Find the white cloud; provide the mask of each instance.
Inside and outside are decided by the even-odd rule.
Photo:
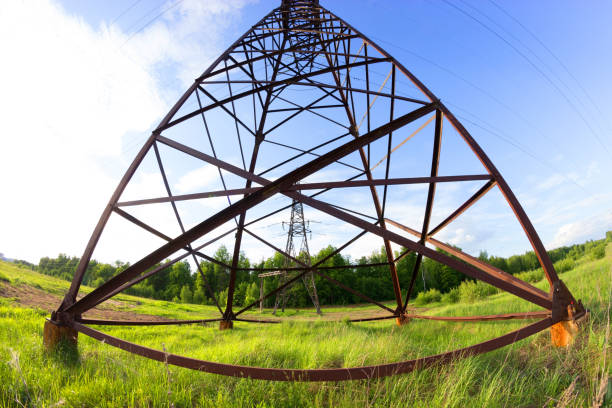
[[[536,188],[539,190],[547,190],[551,188],[556,187],[565,182],[566,178],[562,175],[558,173],[555,173],[543,181],[538,184]]]
[[[0,109],[3,114],[3,131],[0,137],[0,173],[3,195],[0,205],[0,249],[8,256],[36,261],[42,256],[65,252],[71,255],[80,255],[102,210],[138,147],[182,89],[220,53],[220,43],[228,42],[221,36],[246,1],[183,1],[180,6],[132,38],[116,26],[93,27],[77,16],[71,15],[51,0],[0,1],[0,50],[5,58],[0,66]],[[110,237],[107,248],[95,255],[102,260],[116,260],[129,250]],[[169,86],[159,80],[162,70],[165,78],[180,78]],[[121,152],[126,144],[131,146],[131,152]],[[133,138],[126,143],[127,133]]]
[[[612,229],[612,207],[602,213],[587,217],[578,221],[565,224],[559,228],[552,241],[547,246],[548,250],[562,246],[581,242],[587,239],[600,239],[605,236],[605,232]]]
[[[176,186],[177,190],[182,193],[187,192],[201,192],[203,188],[207,186],[219,177],[217,167],[210,165],[206,165],[206,166],[193,170],[181,176]]]

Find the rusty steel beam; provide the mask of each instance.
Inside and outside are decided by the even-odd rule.
[[[429,320],[447,321],[456,322],[468,322],[493,321],[517,319],[522,320],[547,318],[551,317],[551,311],[537,311],[535,312],[511,313],[491,315],[461,316],[436,316],[413,314],[407,314],[406,317],[409,318]]]
[[[76,296],[80,287],[88,264],[105,226],[109,219],[115,205],[138,167],[154,142],[158,132],[153,132],[138,153],[121,180],[106,206],[92,234],[76,269],[74,277],[62,303],[59,308],[60,311],[64,311],[76,301]],[[190,87],[179,99],[160,123],[159,127],[165,126],[179,110],[197,87],[197,83],[193,83]],[[247,37],[252,31],[252,29],[246,32],[229,47],[224,53],[220,55],[202,75],[205,75],[213,70],[220,62],[224,60],[231,50],[233,49]],[[258,24],[260,24],[275,13],[273,10],[261,19]]]
[[[83,334],[110,345],[132,353],[168,364],[200,371],[228,376],[276,381],[341,381],[377,378],[406,373],[438,364],[451,362],[463,358],[491,351],[521,340],[551,327],[554,322],[551,318],[545,318],[522,328],[490,340],[460,349],[426,357],[394,363],[358,367],[323,369],[279,369],[236,365],[206,361],[177,355],[135,344],[101,332],[79,323],[75,322],[72,327]]]
[[[270,196],[277,193],[287,186],[293,184],[298,180],[302,179],[342,157],[386,135],[390,131],[401,127],[433,111],[438,103],[432,103],[407,114],[335,149],[278,179],[256,192],[247,196],[199,224],[129,267],[120,274],[112,278],[100,287],[86,295],[76,303],[63,310],[72,313],[77,314],[88,310],[95,302],[115,289],[141,274],[145,270],[196,239],[218,227],[244,211],[262,202]],[[255,177],[251,174],[244,172],[250,178]]]
[[[75,320],[80,324],[89,325],[119,326],[149,326],[172,325],[201,324],[221,321],[221,318],[201,319],[187,320],[174,320],[152,321],[114,320],[94,319],[83,318]]]
[[[459,133],[496,181],[498,186],[512,209],[524,230],[542,266],[551,288],[554,282],[559,280],[553,265],[538,235],[522,207],[499,171],[461,123],[444,104],[440,103],[440,109],[451,124]],[[328,12],[331,15],[339,19],[340,22],[348,27],[366,41],[382,55],[388,57],[411,82],[433,102],[439,100],[422,82],[400,63],[382,48],[342,19],[332,13]]]
[[[439,161],[442,133],[442,127],[443,117],[442,113],[438,110],[435,117],[435,128],[431,170],[431,178],[438,176]],[[426,240],[429,227],[430,219],[433,206],[436,185],[436,181],[430,181],[429,186],[421,235],[419,241],[420,245],[424,245]],[[413,269],[404,305],[404,311],[408,304],[422,260],[423,255],[422,253],[418,253]],[[390,157],[387,162],[389,164]],[[390,151],[387,155],[390,156]]]
[[[427,233],[427,236],[430,237],[438,233],[442,229],[457,218],[459,216],[474,204],[496,185],[496,181],[491,178],[488,182],[475,193],[464,203],[456,210],[445,219]]]
[[[552,305],[549,294],[540,289],[501,270],[459,250],[451,245],[447,244],[432,238],[427,238],[426,242],[450,254],[475,267],[510,283],[521,287],[525,290],[531,292],[534,296],[538,296],[543,303],[539,305],[551,310]],[[386,219],[388,223],[404,231],[416,236],[420,236],[419,232],[390,219]]]

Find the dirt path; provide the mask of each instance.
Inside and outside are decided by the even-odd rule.
[[[55,310],[60,304],[62,300],[61,298],[34,287],[25,284],[16,286],[3,283],[0,287],[0,297],[14,298],[17,305],[24,307],[36,307],[47,311],[50,313]],[[114,300],[110,300],[93,309],[86,312],[83,316],[85,318],[113,320],[157,321],[167,321],[168,319],[157,316],[136,313],[123,310],[115,310],[120,307],[125,308],[130,306],[122,302]]]

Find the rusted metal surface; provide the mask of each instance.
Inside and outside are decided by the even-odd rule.
[[[136,354],[188,368],[226,375],[283,381],[290,380],[315,381],[372,378],[401,373],[463,356],[486,352],[517,341],[560,322],[571,322],[587,312],[559,279],[537,233],[508,184],[476,141],[444,104],[397,60],[353,27],[315,1],[283,0],[280,6],[269,13],[228,48],[187,90],[149,137],[126,172],[104,210],[86,246],[68,293],[52,318],[87,335]],[[324,370],[297,370],[234,366],[173,356],[117,339],[84,325],[145,325],[194,324],[220,321],[220,329],[232,329],[234,321],[249,323],[279,323],[273,320],[237,317],[308,274],[321,278],[390,313],[376,317],[351,316],[350,321],[363,322],[396,318],[409,327],[411,319],[473,322],[495,320],[540,318],[544,319],[504,336],[463,349],[410,361],[367,367]],[[435,238],[497,185],[532,246],[550,284],[550,294]],[[111,321],[83,319],[81,314],[185,258],[191,258],[222,318],[159,322]],[[432,316],[410,313],[408,305],[424,256],[544,308],[540,311],[479,316]],[[333,252],[312,265],[283,250],[252,226],[291,208],[293,204],[276,208],[271,197],[282,196],[349,225],[357,231],[345,236]],[[113,214],[166,242],[77,301],[80,285],[105,226]],[[238,272],[269,275],[279,268],[253,268],[238,265],[244,239],[252,238],[292,260],[295,265],[282,269],[296,275],[266,294],[261,286],[260,298],[236,312],[234,301]],[[203,192],[176,194],[165,169],[162,148],[200,161],[203,166],[212,166],[219,176],[220,185]],[[483,174],[439,174],[445,137],[444,123],[450,124],[484,168]],[[367,267],[388,267],[388,283],[394,292],[393,307],[334,278],[328,270],[357,274]],[[392,188],[418,184],[428,187],[418,231],[388,212]],[[458,183],[480,180],[486,184],[431,229],[438,183]],[[124,191],[148,153],[156,160],[166,196],[121,199]],[[431,162],[419,178],[395,170],[415,135],[425,132],[433,121]],[[377,263],[330,266],[322,264],[368,234],[383,243],[384,255]],[[170,204],[180,234],[164,233],[164,228],[145,222],[125,210],[155,204]],[[180,203],[225,196],[226,207],[187,228],[179,208]],[[227,299],[222,309],[199,264],[203,259],[228,271]],[[206,247],[234,233],[231,260],[223,262],[205,254]],[[330,200],[330,192],[367,190],[361,199],[369,208],[354,207]],[[320,134],[308,129],[313,138],[294,136],[305,114],[330,127]],[[395,265],[409,253],[417,254],[407,287],[402,288]],[[304,180],[335,166],[345,171],[340,180]],[[215,137],[234,144],[236,160],[227,159],[214,144]],[[203,142],[194,145],[173,133],[198,128]],[[264,161],[261,157],[269,146],[292,153]],[[218,131],[211,116],[228,120]],[[403,254],[395,256],[391,244],[403,246]],[[408,88],[401,79],[408,78]]]
[[[243,366],[205,361],[172,354],[128,342],[90,328],[79,323],[75,323],[73,327],[81,333],[110,345],[138,355],[162,362],[182,367],[205,372],[229,376],[274,381],[340,381],[377,378],[406,373],[431,366],[491,351],[521,340],[548,328],[553,324],[552,318],[546,318],[507,334],[475,345],[431,356],[394,363],[359,367],[327,369],[290,369]]]
[[[417,319],[461,322],[468,321],[495,321],[500,320],[523,319],[538,319],[551,316],[551,311],[538,311],[536,312],[512,313],[492,315],[459,316],[435,316],[412,314],[408,314],[407,317]]]

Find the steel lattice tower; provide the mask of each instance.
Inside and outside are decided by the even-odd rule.
[[[120,181],[86,245],[68,292],[45,326],[46,339],[58,331],[79,332],[134,353],[171,364],[217,374],[273,380],[342,380],[371,378],[403,373],[439,362],[490,351],[552,327],[561,330],[586,312],[559,278],[539,236],[511,188],[476,140],[440,99],[410,71],[376,43],[315,0],[285,0],[242,35],[197,78],[149,136]],[[92,325],[140,325],[160,322],[105,321],[88,318],[87,311],[182,260],[193,259],[218,309],[219,317],[165,322],[160,324],[184,324],[218,321],[221,329],[230,329],[235,322],[278,323],[247,318],[243,314],[300,279],[314,275],[381,309],[376,317],[353,316],[352,321],[395,319],[400,325],[415,319],[474,321],[516,318],[537,320],[503,336],[463,348],[413,360],[372,366],[312,370],[248,367],[197,360],[140,346],[94,329]],[[497,193],[496,208],[507,210],[532,248],[549,283],[549,291],[542,290],[444,242],[439,236],[466,213],[476,211],[478,201]],[[521,298],[537,309],[529,312],[513,310],[499,315],[451,317],[414,315],[408,307],[423,256]],[[260,225],[284,210],[297,206],[340,224],[329,240],[332,252],[312,264],[291,255],[292,244],[282,250]],[[296,274],[252,304],[238,306],[234,300],[238,274],[273,272],[265,268],[251,268],[240,264],[242,249],[257,244],[293,260],[295,265],[285,269]],[[82,281],[104,230],[120,223],[130,229],[118,235],[126,246],[138,240],[148,245],[130,266],[87,294],[78,297]],[[355,274],[373,267],[385,269],[384,285],[393,296],[391,306],[362,288],[358,289],[329,275],[329,269]],[[365,237],[383,247],[384,257],[378,264],[353,264],[329,268],[324,263]],[[200,267],[200,261],[210,262],[227,272],[227,288],[212,288]],[[232,244],[230,260],[219,260],[209,255],[210,247],[226,239]],[[416,259],[407,280],[400,282],[396,263],[412,252]],[[138,182],[155,174],[159,187],[143,197]],[[471,225],[481,228],[499,228],[477,211]],[[463,193],[446,201],[446,206],[436,206],[445,191]],[[181,180],[209,180],[189,190]],[[227,292],[225,309],[214,295]],[[401,248],[396,255],[391,244]]]
[[[300,259],[310,266],[311,264],[311,257],[308,242],[307,234],[310,233],[310,228],[304,217],[303,204],[299,201],[294,199],[291,208],[291,217],[288,226],[287,243],[285,249],[285,253],[290,256],[285,256],[285,269],[294,265],[293,259]],[[280,303],[283,312],[284,312],[287,299],[287,289],[291,286],[285,286],[290,277],[286,270],[280,271],[280,280],[279,285],[282,289],[276,296],[273,314],[275,314]],[[318,315],[321,313],[313,272],[311,271],[301,277],[309,295]],[[300,242],[299,251],[296,251],[295,241]]]

